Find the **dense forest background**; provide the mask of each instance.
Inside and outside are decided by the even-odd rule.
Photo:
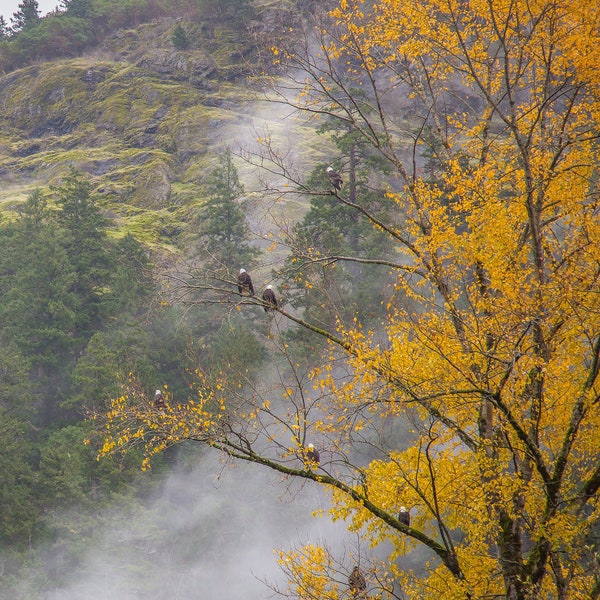
[[[279,377],[278,367],[273,365],[269,329],[280,325],[250,306],[243,313],[209,305],[191,310],[169,291],[169,275],[181,269],[210,268],[232,281],[242,265],[266,285],[280,273],[286,300],[322,319],[327,317],[316,299],[294,287],[291,269],[293,252],[275,252],[268,261],[260,260],[269,243],[268,224],[280,218],[304,236],[307,245],[322,237],[325,246],[373,252],[384,243],[340,208],[335,215],[323,200],[265,205],[255,168],[232,153],[252,146],[261,128],[297,146],[297,159],[313,166],[334,143],[323,144],[315,127],[297,124],[292,132],[284,110],[263,100],[261,79],[267,70],[276,73],[270,49],[274,39],[312,7],[311,3],[247,2],[242,0],[154,1],[68,0],[57,11],[40,19],[35,1],[24,0],[16,13],[0,20],[0,174],[3,184],[0,194],[0,507],[0,591],[12,598],[102,598],[163,597],[167,590],[178,590],[174,597],[192,597],[200,589],[213,590],[209,596],[263,598],[276,571],[273,547],[326,534],[334,547],[349,537],[337,527],[309,522],[312,511],[321,509],[326,497],[240,468],[234,481],[215,456],[191,445],[167,452],[146,472],[140,472],[140,454],[96,460],[103,441],[89,417],[132,380],[150,397],[158,387],[173,399],[186,399],[196,370],[246,372],[248,376]],[[356,269],[335,276],[348,295],[347,315],[362,307],[375,319],[381,300],[365,293],[386,270],[367,275]],[[294,342],[298,360],[308,372],[315,347],[301,332],[281,330]]]

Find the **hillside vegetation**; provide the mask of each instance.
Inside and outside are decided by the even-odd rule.
[[[79,565],[78,552],[95,533],[93,514],[115,502],[132,503],[139,512],[150,489],[161,482],[161,464],[155,466],[156,477],[140,476],[138,459],[117,459],[107,466],[94,460],[102,442],[84,417],[116,394],[134,371],[149,395],[158,387],[184,398],[191,374],[198,365],[233,363],[245,369],[257,368],[265,352],[249,328],[232,329],[224,315],[211,311],[188,318],[180,307],[163,302],[158,276],[198,255],[207,200],[218,203],[223,194],[218,175],[224,152],[253,144],[259,130],[267,126],[275,137],[287,130],[276,111],[266,109],[261,78],[270,61],[267,39],[287,9],[257,2],[252,31],[247,17],[240,21],[239,3],[166,3],[168,10],[142,1],[133,17],[131,3],[91,2],[97,16],[88,16],[89,26],[109,11],[114,16],[80,46],[53,50],[49,61],[31,36],[74,34],[55,28],[60,23],[87,31],[84,21],[67,21],[68,13],[44,17],[36,27],[0,42],[0,61],[6,71],[0,78],[0,292],[1,301],[0,468],[2,594],[31,599],[58,585]],[[247,226],[234,241],[239,260],[252,235]],[[256,182],[251,167],[235,159],[245,182]],[[253,190],[232,199],[243,207]],[[185,47],[177,47],[176,31],[184,31]],[[51,562],[42,559],[42,546],[54,554]],[[250,209],[241,219],[256,220]],[[56,519],[69,507],[71,516]]]
[[[33,65],[1,77],[0,93],[1,116],[0,173],[5,184],[0,192],[1,211],[8,217],[33,189],[57,184],[71,166],[87,173],[100,197],[100,206],[119,230],[132,231],[145,242],[176,245],[176,237],[186,230],[195,209],[202,201],[201,189],[203,174],[232,139],[232,133],[250,132],[254,114],[261,113],[259,87],[252,85],[252,73],[246,61],[239,56],[237,64],[229,57],[241,55],[226,28],[213,34],[221,39],[206,40],[200,24],[181,22],[190,40],[197,40],[197,47],[177,52],[171,40],[175,19],[166,19],[119,32],[107,37],[93,53],[82,57]]]
[[[0,491],[1,593],[9,597],[195,597],[209,590],[225,597],[250,596],[214,584],[214,567],[225,562],[235,571],[237,555],[284,530],[275,595],[300,599],[599,599],[600,439],[600,194],[598,190],[600,107],[598,8],[583,0],[313,2],[212,0],[190,2],[69,0],[54,14],[39,20],[33,0],[23,0],[23,11],[1,35],[0,200]],[[304,536],[294,547],[289,528],[300,529],[306,509],[328,515],[323,531],[341,523],[341,538]],[[248,468],[218,511],[210,486],[222,477],[216,462]],[[251,466],[278,479],[270,491],[299,508],[284,518],[267,502],[266,478],[250,476]],[[96,524],[113,515],[117,533]],[[245,527],[254,506],[262,515]]]

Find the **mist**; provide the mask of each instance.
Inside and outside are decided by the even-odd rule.
[[[294,548],[308,543],[325,544],[343,556],[352,534],[346,532],[343,523],[333,523],[326,517],[313,517],[313,512],[327,508],[326,494],[315,483],[281,479],[280,475],[257,465],[242,463],[223,463],[221,455],[210,449],[192,468],[181,461],[142,505],[116,498],[113,506],[94,515],[95,527],[82,553],[78,544],[76,558],[69,548],[69,532],[52,547],[39,552],[45,565],[24,569],[18,597],[32,599],[27,584],[42,577],[48,578],[48,586],[40,597],[49,600],[131,600],[139,598],[166,598],[177,600],[216,598],[254,600],[274,597],[272,586],[286,587],[285,578],[277,562],[276,550]]]

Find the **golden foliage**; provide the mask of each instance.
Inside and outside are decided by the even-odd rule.
[[[110,401],[110,405],[104,415],[96,415],[95,419],[100,422],[105,434],[105,442],[99,453],[99,457],[118,451],[124,453],[134,447],[141,447],[143,454],[142,470],[150,467],[152,458],[169,447],[186,440],[204,441],[209,443],[214,431],[219,428],[224,418],[225,409],[224,400],[220,393],[223,389],[223,384],[218,380],[209,388],[202,373],[196,372],[196,397],[188,400],[183,404],[174,404],[168,390],[164,390],[164,405],[158,406],[153,399],[148,397],[138,382],[131,376],[121,396]]]
[[[134,443],[145,443],[149,456],[180,439],[198,439],[288,474],[314,479],[332,490],[332,517],[343,520],[373,546],[389,541],[393,549],[386,568],[407,597],[423,599],[480,598],[597,598],[600,594],[598,551],[588,540],[599,521],[600,457],[600,212],[598,138],[600,127],[600,7],[585,0],[382,0],[374,4],[356,0],[342,0],[331,13],[332,23],[320,31],[324,67],[278,47],[276,57],[308,72],[295,102],[305,110],[343,116],[386,160],[401,184],[388,191],[386,202],[403,216],[401,229],[372,218],[374,226],[389,233],[403,261],[395,287],[408,300],[391,299],[384,335],[363,332],[359,325],[327,333],[281,310],[282,314],[324,336],[347,356],[347,375],[340,379],[329,364],[312,372],[316,400],[309,400],[293,388],[279,390],[290,408],[284,415],[255,399],[244,416],[246,429],[226,430],[224,416],[234,413],[224,395],[204,389],[198,401],[158,415],[129,394],[115,401],[108,418],[105,452]],[[344,598],[331,573],[330,556],[319,547],[282,556],[296,598]],[[413,424],[413,434],[401,447],[378,446],[379,457],[360,467],[351,463],[348,449],[354,436],[396,420]],[[432,177],[417,162],[407,169],[398,105],[385,99],[398,89],[426,126],[413,136],[415,148],[434,154],[439,171]],[[331,444],[332,464],[306,469],[296,463],[308,434],[319,434]],[[344,112],[339,71],[328,77],[327,68],[342,63],[348,81],[369,87],[369,109],[356,103]],[[419,570],[399,569],[395,561],[421,544],[432,550],[434,558]],[[262,431],[272,443],[265,453],[248,442]],[[407,528],[396,518],[401,505],[410,508],[411,524]]]

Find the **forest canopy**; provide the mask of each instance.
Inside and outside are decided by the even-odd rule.
[[[23,0],[14,15],[0,15],[0,73],[9,72],[28,65],[36,61],[77,56],[98,46],[109,36],[120,30],[131,28],[159,19],[184,14],[191,20],[195,19],[211,23],[223,23],[245,30],[245,22],[254,16],[253,3],[239,0],[175,0],[62,0],[53,12],[41,16],[37,0]],[[175,48],[180,43],[176,37]]]

